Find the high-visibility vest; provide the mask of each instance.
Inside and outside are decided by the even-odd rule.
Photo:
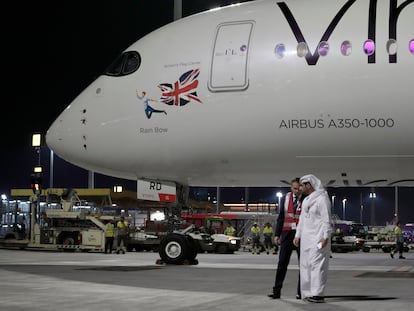
[[[294,211],[293,194],[294,193],[290,192],[285,196],[284,209],[285,213],[284,218],[283,229],[281,230],[285,230],[289,231],[292,230],[296,230],[297,225],[298,223],[301,210],[301,204],[298,199],[297,202],[297,206],[296,211]]]
[[[251,228],[252,238],[260,238],[260,228],[258,226],[254,226]]]
[[[106,226],[105,236],[108,237],[114,237],[114,227],[113,223],[108,223]]]
[[[128,222],[126,221],[118,221],[117,226],[118,230],[118,234],[120,235],[124,235],[128,234]]]
[[[273,233],[273,229],[274,228],[270,227],[265,226],[263,230],[263,235],[266,237],[271,237]]]
[[[396,242],[403,243],[404,239],[403,237],[402,230],[399,226],[396,226],[394,230],[395,238],[396,238]]]
[[[234,236],[235,230],[232,226],[228,226],[227,228],[226,226],[225,233],[226,235],[230,236]]]

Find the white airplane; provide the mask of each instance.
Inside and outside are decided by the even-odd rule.
[[[46,137],[48,146],[60,157],[85,169],[116,177],[148,182],[148,188],[165,186],[286,186],[293,177],[311,173],[321,178],[326,186],[414,186],[414,0],[311,0],[258,0],[204,12],[175,21],[143,37],[126,49],[118,59],[68,106],[51,126]]]

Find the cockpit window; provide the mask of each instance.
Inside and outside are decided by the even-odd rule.
[[[122,76],[130,74],[136,71],[139,67],[141,63],[141,58],[138,52],[134,51],[127,51],[119,56],[105,71],[105,75],[114,76]]]

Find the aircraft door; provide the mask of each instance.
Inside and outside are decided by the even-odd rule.
[[[223,91],[244,90],[248,88],[248,57],[250,45],[250,41],[254,23],[253,21],[242,21],[236,22],[222,23],[217,27],[211,63],[209,81],[208,86],[211,91],[216,92]]]

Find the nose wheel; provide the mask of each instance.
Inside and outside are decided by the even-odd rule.
[[[197,254],[196,246],[194,242],[191,238],[185,235],[175,233],[171,233],[162,239],[159,248],[159,254],[161,258],[157,260],[156,264],[173,264],[177,265],[190,264],[198,264],[198,260],[195,259]]]

